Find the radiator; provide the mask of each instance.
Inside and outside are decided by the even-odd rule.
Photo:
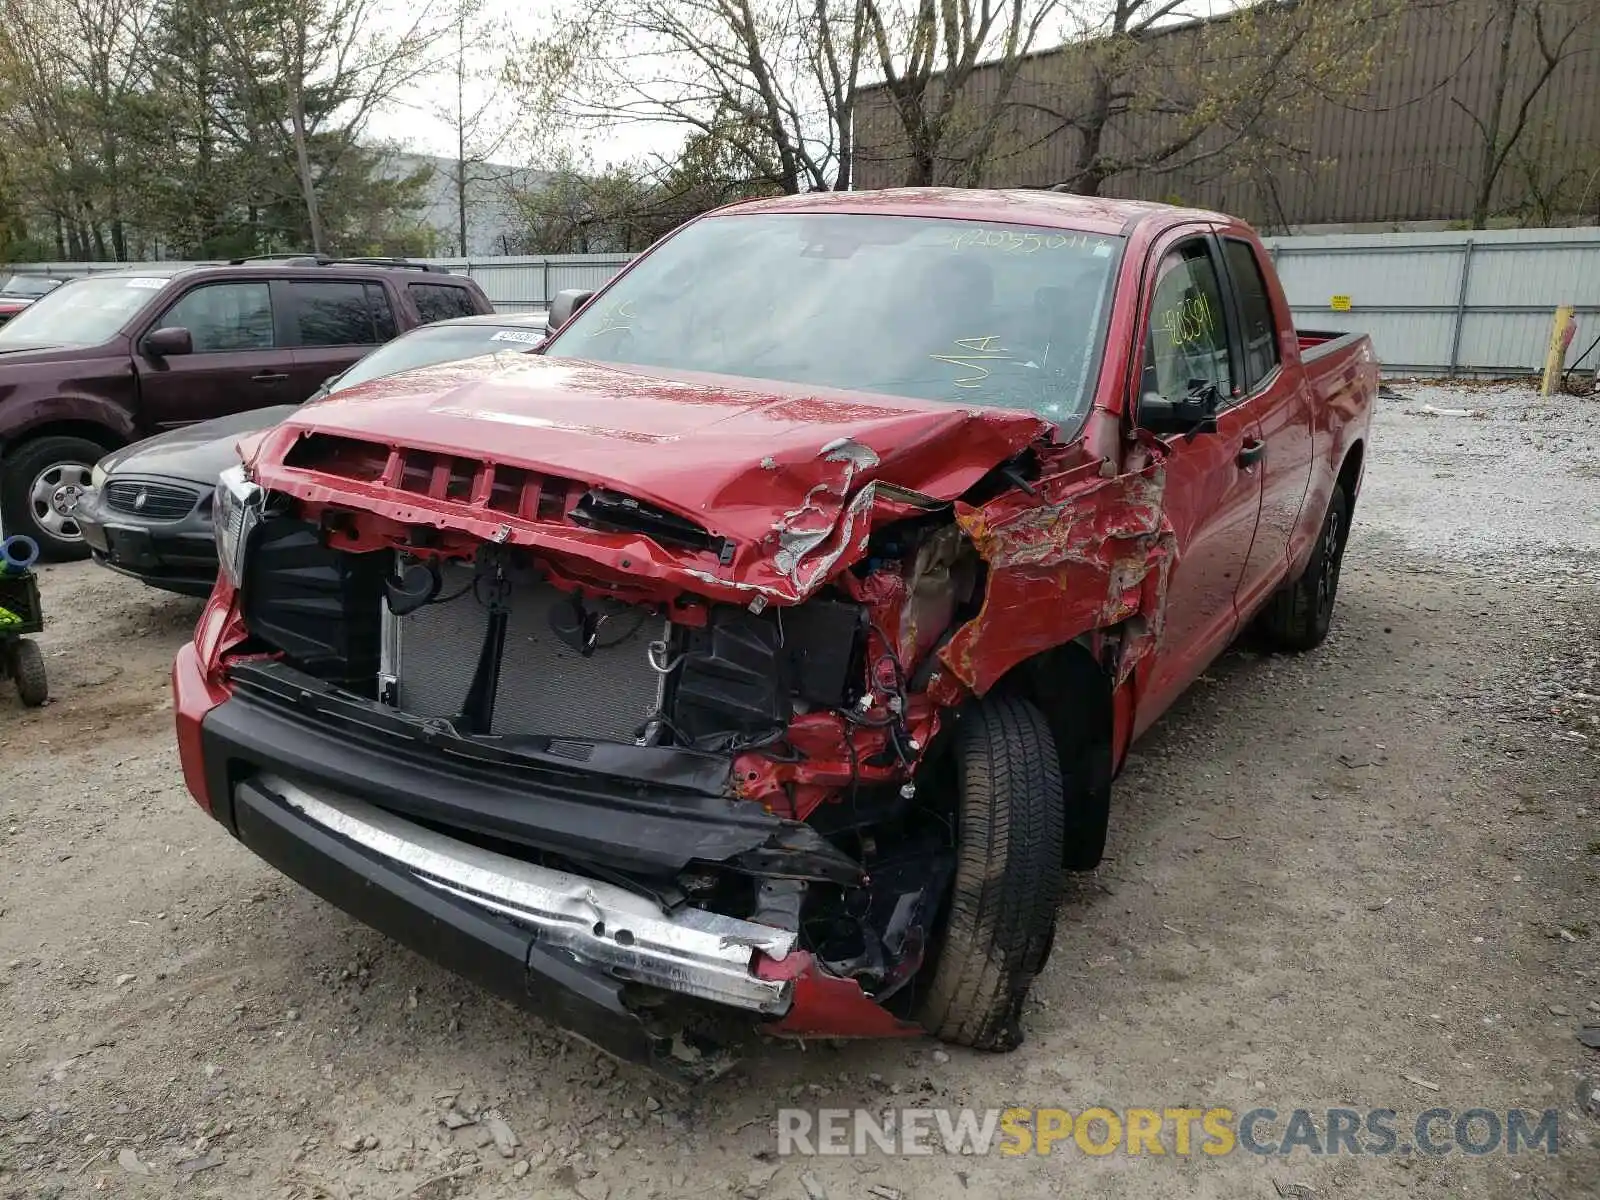
[[[550,610],[565,601],[565,594],[526,571],[511,576],[510,613],[491,726],[491,733],[566,736],[633,742],[640,726],[660,707],[665,677],[651,667],[646,651],[650,642],[666,637],[667,620],[618,603],[593,602],[590,607],[605,614],[593,653],[586,658],[551,631]],[[451,597],[396,619],[384,605],[383,676],[399,709],[416,716],[453,717],[460,712],[477,665],[489,612],[473,593],[471,565],[451,564],[445,567],[440,597]]]

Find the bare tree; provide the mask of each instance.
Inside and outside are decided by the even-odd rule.
[[[1485,112],[1476,111],[1454,94],[1450,100],[1470,118],[1480,139],[1478,172],[1474,184],[1472,228],[1484,228],[1492,214],[1495,191],[1514,152],[1528,130],[1536,101],[1563,63],[1589,50],[1577,37],[1582,21],[1598,19],[1593,3],[1562,3],[1558,0],[1501,0],[1498,22],[1499,34],[1490,99]],[[1538,58],[1531,74],[1516,79],[1516,43],[1519,33],[1531,37]]]
[[[881,76],[904,142],[908,185],[927,185],[946,181],[972,184],[980,176],[1023,62],[1049,21],[1063,11],[1059,0],[918,0],[909,7],[882,0],[864,0],[875,73]],[[987,76],[981,95],[969,86],[981,65]],[[942,160],[955,159],[955,171],[946,170]]]
[[[1033,68],[1011,89],[1013,122],[990,157],[1022,158],[1068,133],[1074,137],[1071,162],[1051,183],[1061,190],[1097,195],[1108,179],[1130,172],[1243,172],[1258,175],[1263,152],[1294,154],[1311,105],[1360,93],[1371,77],[1385,29],[1400,7],[1392,0],[1300,0],[1244,6],[1222,17],[1209,17],[1193,0],[1111,0],[1109,6],[1089,4],[1072,9],[1073,33],[1065,53]]]
[[[503,192],[513,180],[490,178],[485,168],[503,152],[518,132],[517,123],[507,117],[506,104],[498,89],[490,85],[498,82],[501,71],[489,51],[510,39],[510,31],[502,21],[485,18],[483,0],[455,0],[447,38],[449,60],[444,70],[451,93],[447,101],[431,106],[435,116],[452,130],[455,148],[447,172],[455,206],[457,254],[469,254],[470,213],[475,195],[483,191],[483,185],[496,184]]]
[[[246,112],[259,128],[234,132],[267,138],[294,160],[314,251],[324,252],[327,240],[318,194],[317,158],[336,162],[341,154],[360,152],[359,141],[374,111],[440,66],[437,48],[451,26],[430,0],[414,6],[398,30],[392,28],[391,11],[379,0],[268,0],[251,4],[245,20],[224,20],[221,31],[247,101]]]
[[[512,66],[509,77],[544,120],[571,124],[601,135],[625,124],[662,124],[704,137],[739,138],[729,146],[746,179],[767,181],[783,192],[845,188],[850,184],[852,110],[862,69],[866,0],[602,0],[532,45]]]

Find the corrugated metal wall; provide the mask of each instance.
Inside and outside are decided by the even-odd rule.
[[[1368,331],[1382,361],[1391,373],[1445,374],[1453,370],[1488,374],[1538,370],[1542,366],[1554,308],[1565,303],[1577,306],[1579,330],[1574,355],[1600,331],[1600,228],[1266,238],[1298,323],[1307,328]],[[626,256],[565,256],[436,260],[454,271],[474,278],[502,312],[542,308],[563,288],[598,289],[628,263]],[[114,270],[125,263],[18,264],[12,270]],[[1333,309],[1335,296],[1349,298],[1349,312]]]
[[[1578,328],[1573,358],[1600,332],[1600,228],[1328,236],[1267,239],[1296,319],[1301,327],[1369,332],[1388,373],[1444,374],[1454,370],[1491,375],[1542,368],[1556,306],[1575,305]],[[1350,311],[1334,310],[1334,297],[1348,298]]]
[[[1216,156],[1217,138],[1205,137],[1171,161],[1201,160],[1174,170],[1134,170],[1112,175],[1098,189],[1103,195],[1173,202],[1236,213],[1263,227],[1285,229],[1307,225],[1461,220],[1471,215],[1484,144],[1472,114],[1488,120],[1498,65],[1505,0],[1407,0],[1369,85],[1360,97],[1318,101],[1292,118],[1268,115],[1248,155]],[[935,182],[994,187],[1039,187],[1073,179],[1082,137],[1061,119],[1089,112],[1089,47],[1079,44],[1036,54],[1021,65],[999,133],[976,180],[963,173],[969,148],[958,144]],[[1225,22],[1173,29],[1137,50],[1139,67],[1114,80],[1141,92],[1135,111],[1112,120],[1105,130],[1105,154],[1137,160],[1182,130],[1174,111],[1194,106],[1230,72],[1248,80],[1254,65]],[[1567,175],[1571,195],[1582,190],[1579,175],[1600,167],[1600,8],[1596,0],[1542,0],[1556,30],[1576,25],[1564,60],[1531,106],[1519,150],[1538,159],[1544,189],[1557,175]],[[908,182],[903,138],[885,90],[866,90],[857,113],[856,185],[867,189]],[[1537,50],[1528,5],[1524,5],[1512,46],[1503,127],[1508,130],[1544,63]],[[1494,198],[1497,210],[1529,198],[1520,162],[1510,161],[1502,173]],[[980,68],[969,84],[975,120],[993,106],[999,68]],[[1583,211],[1600,212],[1600,184],[1596,184]]]
[[[562,255],[558,256],[525,256],[430,260],[457,273],[472,277],[500,311],[517,311],[545,308],[559,291],[569,289],[598,290],[630,261],[630,256],[604,255]]]

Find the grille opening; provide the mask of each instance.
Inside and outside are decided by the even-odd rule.
[[[377,444],[331,435],[313,433],[302,437],[285,455],[285,466],[315,470],[362,482],[374,482],[381,479],[388,462],[389,453],[386,447]]]
[[[713,536],[697,522],[627,496],[596,487],[584,494],[570,515],[574,523],[599,531],[640,533],[663,545],[722,553],[724,539]]]
[[[517,468],[496,466],[487,505],[492,510],[510,515],[522,515],[522,495],[531,478],[528,472]]]
[[[470,500],[479,465],[472,460],[461,458],[452,458],[450,462],[450,467],[445,489],[445,499],[463,501]]]
[[[433,465],[430,454],[412,451],[404,454],[399,485],[402,490],[420,494],[427,494],[433,473]]]
[[[539,493],[536,508],[536,518],[542,521],[562,521],[565,515],[565,505],[566,489],[562,486],[565,481],[552,478],[546,478]]]

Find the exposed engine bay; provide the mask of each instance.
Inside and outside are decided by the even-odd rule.
[[[303,817],[380,855],[422,881],[505,915],[539,939],[560,935],[582,969],[695,997],[728,995],[727,961],[687,951],[718,921],[749,949],[748,978],[734,982],[779,1033],[869,1037],[929,1030],[963,1044],[999,1048],[1017,1043],[1017,1009],[1049,946],[1060,867],[1099,861],[1114,757],[1112,694],[1155,648],[1174,538],[1162,512],[1163,450],[1137,441],[1121,467],[1052,440],[1032,414],[856,408],[851,426],[897,442],[892,462],[855,436],[815,437],[802,422],[759,456],[726,432],[683,471],[659,456],[637,495],[609,474],[586,425],[558,435],[570,474],[492,459],[484,406],[452,415],[454,437],[474,450],[448,454],[285,423],[266,435],[250,469],[219,491],[219,553],[232,591],[196,639],[236,699],[200,790],[225,796],[253,777],[247,802],[270,824]],[[616,396],[622,383],[603,367],[530,364],[523,373]],[[619,892],[651,903],[668,940],[645,953],[638,925],[615,926]],[[747,411],[752,435],[769,433],[764,406],[790,403],[763,398]],[[588,934],[549,909],[555,901],[592,916]],[[709,411],[728,411],[729,396],[694,393]],[[974,919],[978,895],[1006,924]],[[351,425],[374,415],[350,406]]]
[[[573,579],[522,548],[483,543],[469,560],[411,547],[354,552],[329,548],[325,530],[287,514],[266,519],[254,535],[242,616],[256,646],[274,648],[296,669],[457,737],[589,763],[599,742],[612,745],[612,762],[660,780],[668,758],[694,763],[700,781],[720,777],[722,795],[813,826],[840,854],[826,880],[778,860],[767,873],[705,861],[670,878],[617,871],[615,864],[545,856],[552,864],[599,876],[672,907],[688,906],[789,931],[832,976],[854,980],[879,1003],[890,998],[916,974],[937,919],[953,865],[951,797],[914,781],[937,721],[924,693],[940,645],[975,612],[984,566],[947,513],[902,521],[877,532],[858,565],[800,605],[732,604],[681,593],[664,602],[631,598],[625,585]],[[837,739],[818,776],[802,780],[822,739]],[[838,787],[817,783],[842,771]]]

